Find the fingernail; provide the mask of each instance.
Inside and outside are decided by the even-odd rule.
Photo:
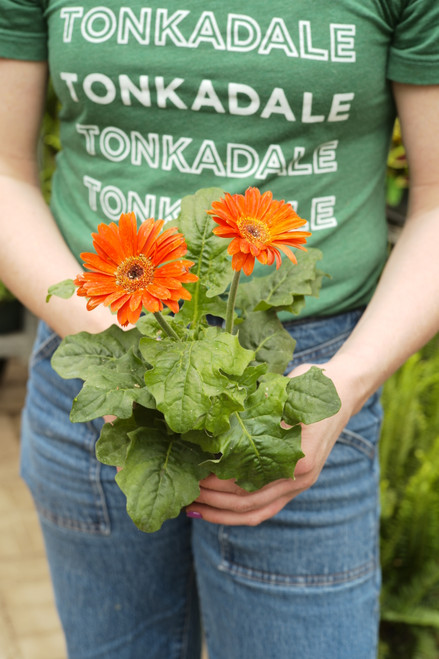
[[[202,517],[201,513],[194,511],[187,511],[186,513],[187,517],[197,519],[202,519]]]

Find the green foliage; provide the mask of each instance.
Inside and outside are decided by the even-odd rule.
[[[404,146],[402,142],[401,131],[398,118],[395,122],[387,163],[387,203],[391,206],[398,206],[402,200],[404,191],[408,189],[409,185],[409,174],[408,163]]]
[[[434,659],[439,656],[439,388],[439,337],[414,356],[385,384],[383,396],[385,418],[381,440],[381,454],[382,474],[381,485],[382,505],[381,556],[383,572],[381,651],[381,659],[396,659],[402,656],[412,659]],[[401,639],[406,649],[401,653]]]
[[[292,356],[294,343],[279,322],[276,311],[303,305],[305,295],[316,295],[323,276],[316,266],[322,254],[316,249],[301,255],[297,266],[284,261],[285,273],[273,269],[267,276],[249,284],[238,305],[243,315],[236,324],[237,333],[208,324],[208,314],[230,317],[228,306],[233,310],[233,294],[226,306],[223,296],[230,289],[233,273],[227,251],[228,242],[212,234],[214,223],[205,210],[223,193],[212,187],[182,200],[182,211],[177,224],[187,240],[189,259],[194,261],[199,280],[191,286],[192,299],[184,303],[179,314],[149,314],[138,322],[138,327],[126,332],[115,326],[97,335],[84,332],[65,338],[52,358],[52,366],[63,378],[81,378],[85,383],[72,404],[71,421],[84,421],[110,414],[118,416],[114,424],[106,424],[97,445],[97,456],[104,463],[123,467],[116,480],[127,497],[127,511],[141,530],[156,531],[165,520],[175,515],[198,496],[200,480],[211,471],[224,479],[234,477],[240,485],[251,492],[279,478],[293,477],[296,463],[301,457],[301,423],[311,423],[336,413],[341,405],[335,388],[316,366],[308,373],[291,379],[281,374]],[[65,282],[49,293],[68,298],[72,286]],[[262,309],[256,290],[263,293]],[[292,427],[282,427],[282,419]]]
[[[0,281],[0,302],[9,302],[14,300],[15,299],[13,294],[9,291],[3,283],[4,282]]]
[[[209,470],[204,463],[207,457],[198,446],[189,444],[178,435],[168,433],[165,424],[161,427],[152,425],[138,427],[129,434],[130,441],[123,470],[117,475],[116,480],[127,498],[127,512],[139,528],[147,532],[157,531],[165,519],[177,517],[183,507],[193,502],[200,494],[199,481],[208,475]]]
[[[61,150],[61,145],[59,135],[59,125],[58,114],[60,106],[53,89],[51,82],[49,82],[46,99],[46,106],[43,120],[38,154],[39,158],[40,182],[43,195],[46,201],[49,202],[51,194],[52,178],[55,168],[56,155]]]
[[[146,407],[155,406],[152,396],[144,386],[144,377],[147,366],[141,358],[138,348],[140,334],[136,328],[126,332],[114,325],[101,333],[98,341],[95,335],[83,332],[65,338],[61,346],[52,356],[52,367],[64,378],[79,378],[84,380],[84,386],[73,402],[70,418],[74,422],[84,422],[108,414],[112,414],[124,419],[131,416],[133,403],[136,402]]]
[[[67,279],[60,282],[49,287],[47,296],[46,297],[46,303],[50,301],[51,297],[55,295],[56,296],[64,299],[68,299],[74,295],[76,288],[74,283],[72,279]]]
[[[176,342],[169,338],[159,341],[144,337],[140,342],[140,350],[145,360],[152,364],[153,368],[145,373],[144,377],[147,388],[155,398],[157,409],[163,412],[166,422],[174,432],[185,433],[192,429],[204,428],[208,431],[215,434],[218,430],[214,423],[207,424],[207,416],[216,397],[223,395],[234,400],[236,410],[242,407],[242,398],[238,382],[227,376],[242,376],[246,368],[254,357],[254,353],[241,347],[237,337],[226,333],[220,333],[217,327],[208,327],[197,341],[185,341]]]
[[[341,404],[332,381],[324,375],[322,370],[314,366],[305,373],[294,378],[289,379],[286,387],[288,396],[285,406],[284,413],[284,418],[287,423],[292,424],[303,423],[307,425],[320,421],[327,417],[335,414],[339,411]]]
[[[280,270],[275,270],[265,277],[254,278],[248,282],[240,284],[236,305],[244,315],[249,311],[258,311],[272,309],[276,311],[281,311],[285,310],[291,313],[297,313],[305,306],[305,295],[318,296],[318,291],[321,285],[322,279],[326,275],[317,269],[317,261],[321,260],[323,254],[317,249],[308,248],[306,252],[301,252],[297,254],[298,267],[290,261],[285,259]]]

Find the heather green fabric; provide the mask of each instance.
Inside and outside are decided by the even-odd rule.
[[[435,0],[338,0],[335,4],[321,0],[225,1],[212,3],[168,0],[157,7],[135,1],[126,6],[114,1],[81,4],[58,0],[0,0],[0,56],[38,61],[48,57],[53,84],[61,102],[61,138],[63,146],[53,184],[52,210],[74,255],[90,248],[90,234],[100,221],[117,221],[120,213],[133,210],[141,221],[150,216],[172,219],[178,214],[180,198],[202,187],[218,186],[233,194],[254,185],[292,203],[313,232],[309,244],[323,250],[322,268],[333,276],[324,285],[320,298],[308,301],[304,315],[331,314],[363,305],[370,299],[386,257],[385,186],[386,155],[395,113],[390,80],[419,84],[439,83],[439,3]]]

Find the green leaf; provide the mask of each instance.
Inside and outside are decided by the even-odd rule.
[[[318,298],[319,296],[320,291],[323,279],[327,278],[331,279],[330,275],[318,269],[316,269],[316,276],[314,280],[311,281],[312,290],[311,296]]]
[[[220,443],[216,436],[211,435],[205,432],[205,430],[195,430],[195,429],[181,435],[182,439],[186,442],[193,444],[197,444],[202,450],[208,453],[215,454],[220,453]]]
[[[337,413],[341,407],[341,403],[334,385],[332,381],[324,375],[322,369],[312,366],[308,372],[296,377],[290,378],[288,382],[287,389],[288,398],[285,404],[284,415],[284,419],[287,423],[292,425],[300,423],[309,424],[317,422],[333,415]]]
[[[131,414],[134,401],[145,407],[155,408],[155,400],[144,384],[144,375],[145,369],[143,364],[136,375],[134,368],[127,373],[122,373],[120,369],[102,369],[87,381],[73,401],[70,417],[71,422],[85,422],[109,414],[122,418],[128,418]],[[131,350],[119,364],[120,368],[122,361],[129,362],[133,357]]]
[[[95,447],[97,460],[106,465],[123,467],[126,457],[126,455],[130,440],[128,433],[134,431],[137,426],[133,415],[128,419],[117,419],[112,423],[105,423]]]
[[[72,279],[67,279],[51,286],[48,290],[48,294],[46,297],[46,304],[50,300],[52,296],[61,297],[59,298],[67,299],[73,296],[74,292],[75,294],[76,287]]]
[[[265,310],[271,308],[297,313],[303,307],[305,295],[315,295],[318,287],[321,282],[323,274],[316,270],[316,262],[323,257],[319,250],[311,248],[306,252],[297,253],[297,266],[287,259],[283,261],[279,270],[272,270],[270,274],[264,277],[254,277],[251,281],[241,284],[238,290],[236,306],[245,312]]]
[[[239,327],[239,340],[243,347],[253,350],[256,356],[257,363],[267,363],[269,371],[282,374],[292,358],[296,342],[282,324],[274,311],[270,311],[249,312],[244,321]]]
[[[128,448],[131,441],[130,437],[130,433],[135,431],[139,426],[159,427],[164,425],[162,417],[156,410],[146,409],[139,405],[135,405],[131,417],[127,419],[116,418],[112,423],[105,423],[101,430],[101,434],[96,444],[96,456],[99,461],[110,466],[124,467]]]
[[[224,292],[230,284],[233,274],[230,258],[227,253],[229,241],[214,235],[212,231],[216,225],[206,211],[210,209],[213,202],[219,200],[224,194],[220,188],[206,188],[198,191],[193,195],[184,197],[181,202],[181,212],[177,220],[176,224],[185,237],[188,248],[187,258],[193,260],[196,265],[190,270],[200,278],[195,287],[195,291],[202,284],[206,287],[208,297],[213,297]]]
[[[158,340],[162,340],[168,336],[162,328],[152,313],[147,313],[140,317],[136,324],[136,327],[142,335]],[[169,310],[162,310],[161,314],[164,318],[166,322],[183,341],[191,337],[191,331],[187,326],[188,324],[182,315],[181,311],[177,314],[173,315]]]
[[[211,406],[205,415],[199,419],[197,426],[198,429],[194,429],[193,436],[190,431],[183,436],[187,441],[191,441],[200,445],[204,450],[216,453],[220,450],[220,446],[216,437],[230,428],[230,416],[233,412],[245,410],[245,400],[249,394],[256,390],[257,384],[257,380],[265,374],[267,370],[267,364],[260,364],[259,366],[248,366],[241,376],[229,376],[230,383],[225,392],[215,397],[211,397]]]
[[[143,335],[156,339],[161,339],[163,335],[163,331],[161,327],[155,317],[152,313],[146,313],[139,318],[136,324],[137,330]],[[169,316],[167,315],[165,309],[161,312],[166,318],[167,322],[169,322]]]
[[[193,327],[197,325],[200,320],[204,319],[206,315],[210,315],[225,319],[226,315],[227,305],[226,301],[218,296],[212,297],[208,297],[206,287],[198,283],[185,286],[192,295],[192,300],[185,301],[178,315],[180,321]]]
[[[135,329],[125,332],[114,325],[100,334],[91,334],[84,332],[66,337],[52,357],[52,365],[62,378],[79,378],[85,381],[83,388],[73,402],[71,416],[72,422],[84,422],[108,414],[114,414],[125,419],[131,415],[133,401],[137,402],[146,407],[155,407],[155,400],[145,387],[144,374],[148,366],[143,360],[139,351],[138,345],[141,334]]]
[[[244,409],[244,404],[247,394],[246,389],[231,379],[229,384],[224,392],[217,396],[211,397],[211,401],[209,409],[205,415],[200,420],[197,428],[203,428],[208,432],[215,436],[229,428],[230,424],[230,416],[233,412]]]
[[[129,434],[130,442],[124,467],[117,475],[116,480],[127,498],[127,512],[140,530],[150,533],[158,530],[166,519],[177,517],[183,507],[193,502],[199,494],[199,481],[208,475],[209,467],[202,464],[209,456],[203,453],[200,448],[183,441],[176,435],[169,435],[156,427],[141,427]]]
[[[91,334],[87,332],[83,332],[65,337],[53,355],[51,363],[56,372],[65,379],[78,378],[85,380],[100,367],[114,364],[127,353],[130,348],[138,345],[141,334],[135,329],[125,331],[113,324],[110,328],[98,334]]]
[[[258,489],[279,478],[293,478],[297,461],[304,455],[300,448],[301,430],[299,426],[285,430],[280,424],[283,407],[287,396],[286,392],[287,378],[276,374],[267,374],[262,380],[258,389],[248,397],[244,411],[232,414],[230,429],[218,438],[223,456],[221,460],[210,462],[212,472],[222,479],[235,478],[238,485],[249,491]]]
[[[249,363],[254,357],[254,353],[241,347],[237,337],[224,332],[219,333],[216,327],[208,327],[203,337],[196,341],[188,342],[155,341],[144,337],[140,343],[140,349],[144,359],[154,367],[145,373],[145,384],[156,400],[157,408],[162,411],[169,426],[174,432],[184,433],[199,426],[201,418],[209,412],[211,405],[211,398],[226,393],[231,394],[230,380],[226,375],[237,376],[242,375]]]
[[[264,376],[267,372],[267,364],[258,364],[256,365],[251,365],[246,368],[242,375],[229,375],[230,379],[235,381],[240,387],[245,389],[247,395],[248,395],[257,389],[257,381]]]

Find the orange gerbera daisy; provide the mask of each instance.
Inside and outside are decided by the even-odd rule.
[[[84,261],[84,266],[90,271],[76,277],[77,295],[88,297],[87,308],[91,310],[101,304],[111,307],[112,311],[116,312],[119,323],[123,326],[137,321],[144,306],[150,312],[162,311],[164,303],[176,314],[179,310],[178,300],[182,299],[189,300],[192,296],[181,284],[197,281],[198,277],[188,271],[194,262],[178,258],[188,253],[184,237],[175,227],[166,230],[160,234],[165,221],[150,218],[143,222],[138,230],[135,214],[131,212],[121,215],[118,225],[114,223],[98,225],[98,233],[92,234],[95,253],[82,253],[81,257]]]
[[[272,193],[268,191],[261,194],[258,188],[248,188],[244,196],[237,194],[231,195],[227,193],[224,198],[212,204],[212,210],[207,211],[219,226],[214,228],[213,232],[217,235],[226,238],[233,238],[228,248],[228,252],[232,255],[232,266],[234,270],[243,270],[246,275],[251,275],[256,257],[263,264],[272,265],[276,260],[276,268],[280,268],[281,258],[279,250],[283,252],[292,262],[297,263],[297,259],[288,246],[296,247],[306,251],[302,246],[306,239],[311,233],[307,231],[296,231],[297,228],[304,225],[306,221],[299,217],[290,204],[280,201],[273,200]]]

